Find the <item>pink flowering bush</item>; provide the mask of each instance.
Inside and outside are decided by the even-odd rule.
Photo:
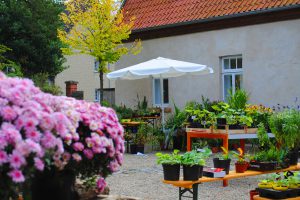
[[[60,170],[69,169],[75,170],[75,173],[83,178],[87,178],[96,174],[100,176],[97,185],[99,190],[103,190],[106,184],[104,178],[108,175],[116,171],[122,163],[124,150],[123,129],[119,123],[115,112],[110,108],[103,107],[96,103],[92,103],[76,100],[72,98],[55,96],[41,92],[38,88],[34,86],[31,80],[15,78],[8,78],[0,72],[0,188],[0,199],[7,199],[5,192],[9,191],[11,195],[20,184],[31,180],[35,172],[42,171],[46,168],[56,168]],[[1,190],[3,188],[7,188],[7,190]]]

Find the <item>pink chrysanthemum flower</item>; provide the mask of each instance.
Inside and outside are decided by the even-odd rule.
[[[13,151],[13,152],[9,157],[10,166],[13,168],[17,169],[21,167],[22,165],[26,164],[26,160],[25,159],[22,155],[22,154],[16,151]]]
[[[15,169],[11,171],[7,174],[12,178],[12,180],[16,183],[20,183],[25,181],[25,178],[22,172],[22,171]]]

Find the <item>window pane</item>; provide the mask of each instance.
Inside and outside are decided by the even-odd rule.
[[[229,59],[224,59],[224,69],[229,69]]]
[[[169,98],[168,83],[168,79],[164,79],[163,82],[163,93],[164,103],[167,104],[169,103]]]
[[[236,91],[237,89],[241,89],[243,87],[242,84],[242,75],[241,74],[237,74],[236,76],[235,74],[235,87]]]
[[[154,96],[155,96],[154,98],[155,104],[160,104],[161,102],[160,87],[160,81],[159,79],[155,79],[154,82]]]
[[[223,87],[224,91],[224,99],[227,99],[228,94],[229,96],[229,91],[232,90],[232,76],[231,74],[229,75],[224,75],[224,89]]]
[[[237,61],[237,68],[242,68],[242,58],[238,58]]]
[[[236,69],[236,60],[237,59],[234,58],[230,59],[230,69]]]

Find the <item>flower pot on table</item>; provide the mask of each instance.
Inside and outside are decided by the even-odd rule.
[[[222,168],[224,172],[225,170],[226,174],[229,174],[230,169],[230,165],[231,159],[223,160],[218,158],[214,158],[213,160],[214,166],[214,168]]]
[[[199,179],[201,177],[202,177],[203,170],[203,166],[197,165],[189,166],[191,165],[183,165],[183,179],[186,181],[195,181]]]
[[[165,180],[174,181],[178,181],[180,176],[180,164],[176,164],[172,165],[168,164],[163,164],[162,167],[163,167],[164,179]]]
[[[236,162],[238,163],[235,163],[235,167],[236,173],[243,173],[248,169],[249,163],[248,162],[240,163]]]

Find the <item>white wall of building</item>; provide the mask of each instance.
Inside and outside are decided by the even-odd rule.
[[[173,98],[175,103],[181,107],[185,105],[186,101],[194,100],[201,101],[201,95],[208,97],[212,100],[221,100],[223,97],[222,93],[221,70],[221,57],[231,55],[242,55],[243,61],[243,81],[244,87],[250,94],[250,102],[270,106],[275,105],[278,103],[292,105],[296,97],[300,98],[300,19],[279,22],[248,26],[205,32],[147,40],[143,41],[143,50],[138,56],[124,56],[116,65],[116,69],[122,68],[158,57],[163,57],[208,65],[214,69],[215,73],[211,75],[197,76],[187,76],[169,79],[169,90],[170,102]],[[149,78],[136,81],[116,81],[116,103],[132,106],[136,105],[136,98],[137,94],[141,97],[145,96],[149,99],[149,104],[152,104],[152,82]]]

